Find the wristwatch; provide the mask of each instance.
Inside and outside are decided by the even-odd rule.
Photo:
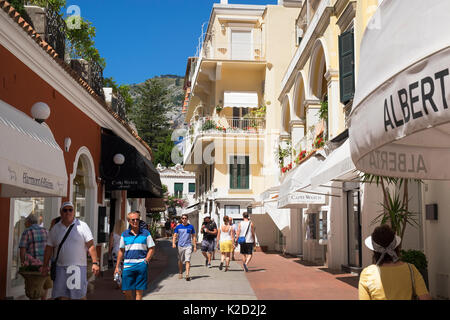
[[[92,262],[92,264],[99,266],[99,263],[97,262]]]

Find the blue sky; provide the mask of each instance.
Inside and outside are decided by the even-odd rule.
[[[96,29],[95,43],[100,55],[106,59],[106,68],[104,72],[104,77],[113,77],[118,84],[128,84],[139,83],[160,74],[175,74],[184,76],[187,58],[195,54],[203,22],[208,22],[213,4],[221,0],[115,0],[67,0],[67,6],[76,5],[80,7],[82,17],[92,22]],[[276,4],[278,0],[228,0],[232,4]]]

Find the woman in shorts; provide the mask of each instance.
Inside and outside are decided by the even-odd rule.
[[[223,268],[224,262],[225,260],[225,271],[229,271],[228,270],[230,262],[230,254],[234,251],[235,245],[234,238],[235,240],[234,229],[230,223],[230,219],[228,216],[224,216],[223,220],[224,224],[219,229],[217,239],[218,244],[217,247],[221,252],[221,262],[219,268],[221,271]]]

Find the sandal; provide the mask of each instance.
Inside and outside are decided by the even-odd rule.
[[[179,279],[183,279],[183,274],[179,274]]]
[[[191,281],[191,277],[189,276],[187,276],[186,279],[186,281]]]

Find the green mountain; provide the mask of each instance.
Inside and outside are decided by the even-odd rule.
[[[151,79],[158,79],[169,92],[168,97],[168,111],[166,115],[169,120],[171,124],[172,129],[183,127],[184,120],[184,116],[181,112],[183,100],[185,94],[183,88],[184,77],[173,75],[167,74],[169,75],[163,75],[157,76]],[[138,88],[142,87],[143,83],[130,85],[130,93],[134,101],[137,101],[139,98]]]

